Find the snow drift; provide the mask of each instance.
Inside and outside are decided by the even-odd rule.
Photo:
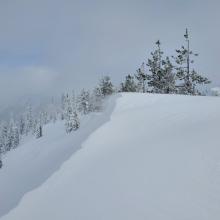
[[[3,220],[50,220],[70,219],[83,220],[126,220],[133,219],[144,220],[148,219],[163,220],[195,220],[220,219],[220,140],[219,136],[220,124],[220,99],[216,97],[202,97],[167,95],[139,94],[123,94],[118,100],[109,121],[93,132],[83,143],[82,148],[74,154],[46,181],[40,187],[25,194],[18,206],[0,219]],[[4,201],[0,200],[0,206]]]

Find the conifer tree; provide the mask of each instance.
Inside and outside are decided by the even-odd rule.
[[[70,99],[73,110],[74,109],[76,109],[77,108],[76,103],[76,97],[75,92],[73,89],[72,92],[71,101]]]
[[[25,122],[24,117],[25,116],[21,115],[19,121],[19,134],[22,135],[25,133]]]
[[[103,95],[103,96],[107,96],[112,94],[114,92],[114,88],[110,78],[109,76],[106,76],[104,77],[100,80],[99,87]]]
[[[7,150],[7,146],[8,132],[8,125],[4,122],[3,121],[2,126],[1,138],[2,146],[2,152],[6,152]]]
[[[16,148],[19,144],[20,142],[20,138],[18,126],[14,123],[12,130],[13,134],[12,135],[13,139],[12,140],[12,148]]]
[[[64,98],[63,111],[63,117],[65,120],[68,116],[69,108],[71,108],[71,101],[69,95],[70,94],[66,94]]]
[[[2,168],[3,164],[2,160],[1,151],[0,153],[0,170]]]
[[[184,36],[186,42],[186,46],[182,46],[180,49],[176,50],[177,55],[175,57],[173,56],[174,59],[176,63],[176,67],[177,75],[178,79],[182,82],[179,86],[178,84],[179,89],[179,93],[194,95],[198,94],[198,90],[197,90],[196,86],[200,84],[207,84],[211,82],[207,79],[209,78],[204,77],[199,74],[193,69],[191,69],[191,64],[195,63],[194,62],[194,60],[190,57],[194,56],[195,57],[199,55],[190,50],[190,40],[188,31],[186,28],[186,32]]]
[[[18,127],[13,118],[11,118],[9,125],[8,124],[6,143],[6,151],[8,151],[15,148],[19,145],[20,138],[19,131]]]
[[[70,115],[70,121],[72,122],[72,126],[71,124],[73,130],[75,131],[76,130],[80,127],[80,123],[77,112],[76,111],[72,111],[74,112]]]
[[[8,124],[7,135],[5,149],[6,151],[10,151],[13,147],[13,124],[10,120],[9,126]]]
[[[121,88],[120,91],[123,92],[136,92],[137,90],[137,86],[134,80],[134,77],[129,74],[129,75],[126,76],[125,81],[125,82],[121,84]]]
[[[91,110],[90,95],[89,91],[86,91],[84,88],[79,95],[77,99],[77,103],[78,111],[84,114],[88,114]]]
[[[65,126],[67,134],[68,133],[69,133],[78,129],[80,125],[80,123],[77,112],[75,111],[71,108],[69,108],[68,115],[66,119]]]
[[[41,138],[43,136],[42,125],[39,123],[37,126],[36,134],[36,138]]]
[[[137,71],[137,75],[136,73],[135,78],[137,79],[138,83],[137,87],[137,91],[145,93],[147,90],[146,88],[148,77],[147,73],[145,73],[145,67],[144,69],[145,63],[142,63],[141,68],[140,67]]]
[[[1,169],[3,165],[2,160],[3,149],[4,145],[3,147],[2,133],[2,125],[0,122],[0,169]]]
[[[26,136],[29,132],[33,131],[33,116],[32,107],[30,103],[28,103],[26,107],[25,114],[25,132]]]
[[[148,59],[147,65],[149,68],[149,70],[150,72],[148,85],[152,88],[152,92],[161,93],[162,93],[163,89],[163,80],[164,72],[162,69],[162,57],[163,53],[160,48],[161,44],[159,40],[156,43],[157,47],[155,51],[151,53],[152,58],[150,59]]]
[[[3,165],[2,158],[2,153],[1,142],[0,145],[0,169],[1,169]]]
[[[176,78],[174,70],[174,67],[169,58],[170,57],[163,58],[163,52],[161,49],[161,45],[160,41],[156,42],[157,47],[155,51],[151,53],[152,58],[148,60],[147,67],[148,65],[150,73],[148,79],[149,79],[148,84],[150,88],[151,86],[152,92],[159,93],[175,93],[176,89],[175,82],[176,82]]]
[[[90,100],[92,101],[90,101],[91,103],[91,110],[94,111],[100,111],[102,108],[103,99],[103,95],[100,88],[99,87],[95,87],[97,88],[94,88],[93,92],[92,92]]]
[[[163,69],[161,70],[163,73],[163,77],[161,81],[162,81],[162,91],[160,92],[168,94],[171,93],[176,93],[176,76],[174,72],[174,67],[172,63],[170,61],[169,57],[166,57],[166,59],[162,61]]]
[[[61,120],[64,120],[65,118],[65,112],[64,114],[65,110],[66,105],[65,107],[66,98],[65,94],[62,94],[61,97]]]

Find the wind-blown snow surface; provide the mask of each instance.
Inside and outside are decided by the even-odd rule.
[[[91,134],[83,144],[82,148],[74,154],[41,186],[25,195],[18,206],[0,220],[55,220],[68,219],[73,220],[144,220],[148,219],[155,220],[205,220],[209,219],[220,220],[220,99],[216,97],[198,97],[167,95],[135,94],[123,94],[117,101],[114,111],[111,115],[111,119]]]

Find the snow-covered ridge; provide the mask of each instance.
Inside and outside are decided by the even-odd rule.
[[[150,219],[155,220],[195,220],[220,219],[220,141],[219,137],[220,123],[220,99],[213,97],[203,97],[172,95],[132,94],[123,94],[117,100],[116,105],[110,119],[90,135],[83,143],[83,147],[69,158],[58,171],[39,187],[25,195],[18,206],[0,220],[50,220],[70,219],[83,220],[131,220],[135,219],[140,220]]]

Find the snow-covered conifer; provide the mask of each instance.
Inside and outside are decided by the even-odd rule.
[[[176,76],[174,70],[173,64],[170,61],[169,57],[166,57],[166,59],[162,61],[163,68],[162,69],[163,73],[162,86],[162,91],[160,92],[168,94],[171,93],[176,93]]]
[[[8,132],[8,124],[7,126],[6,122],[4,122],[2,123],[1,136],[2,150],[2,152],[6,152],[7,150],[7,146]]]
[[[155,51],[150,53],[152,57],[148,59],[147,65],[149,68],[149,72],[150,72],[149,76],[149,80],[148,84],[150,88],[151,86],[151,91],[155,93],[163,93],[164,81],[164,75],[165,73],[162,68],[163,60],[162,62],[162,57],[163,53],[161,50],[161,44],[159,40],[156,43],[157,47]]]
[[[114,92],[114,88],[110,78],[109,76],[106,76],[104,77],[100,80],[99,87],[103,95],[103,96],[107,96],[112,94]]]
[[[20,141],[19,129],[16,123],[13,123],[12,130],[12,148],[15,148],[19,145]]]
[[[22,135],[25,133],[25,120],[23,115],[21,115],[19,119],[19,134]]]
[[[25,114],[25,133],[26,135],[33,130],[33,116],[32,107],[30,103],[28,103],[26,107]]]
[[[42,126],[39,122],[37,125],[36,134],[36,138],[41,138],[43,135]]]
[[[140,67],[137,71],[137,75],[136,73],[135,78],[136,78],[138,82],[137,87],[137,91],[145,93],[147,91],[146,87],[146,83],[148,79],[148,76],[146,72],[144,67],[145,65],[146,64],[142,63],[141,68]]]
[[[0,168],[1,168],[3,164],[2,161],[3,148],[4,148],[2,137],[2,125],[0,122]]]
[[[6,140],[5,149],[6,151],[10,151],[13,147],[13,137],[14,139],[13,127],[14,125],[12,121],[11,120],[8,126],[7,132],[7,136]]]
[[[134,77],[129,74],[129,76],[128,74],[125,78],[125,82],[121,84],[121,88],[120,91],[123,92],[136,92],[137,90],[137,86],[134,80]]]
[[[93,91],[90,98],[91,108],[92,111],[100,111],[102,108],[103,99],[104,97],[102,93],[100,88],[98,87],[96,87]]]
[[[178,78],[181,82],[178,86],[179,90],[179,93],[194,95],[198,94],[197,85],[206,84],[210,83],[211,82],[207,78],[202,76],[193,69],[191,69],[191,64],[195,63],[194,62],[194,60],[190,57],[194,56],[194,57],[199,55],[190,50],[190,42],[188,30],[186,28],[186,32],[184,36],[187,45],[186,46],[182,46],[180,49],[176,50],[177,55],[172,57],[175,59],[176,65],[177,76]]]
[[[163,58],[163,52],[161,49],[161,45],[160,40],[156,42],[157,47],[155,51],[151,53],[151,57],[148,61],[147,66],[149,67],[149,71],[150,73],[148,79],[149,79],[148,84],[151,89],[152,92],[157,93],[175,93],[176,91],[176,78],[175,74],[174,67],[169,58],[170,57]]]
[[[80,123],[77,112],[70,107],[69,109],[65,123],[66,132],[69,133],[78,129],[80,125]]]
[[[87,91],[83,89],[79,95],[77,99],[77,105],[78,111],[82,113],[83,114],[88,114],[91,110],[90,95],[89,91]]]

